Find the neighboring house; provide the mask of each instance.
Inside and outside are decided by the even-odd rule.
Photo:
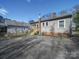
[[[4,18],[1,16],[0,17],[0,34],[3,35],[7,32],[5,22]]]
[[[4,18],[4,21],[2,22],[0,22],[0,33],[3,32],[1,33],[5,32],[7,34],[15,34],[28,32],[26,31],[29,30],[30,26],[29,24],[23,22],[19,22],[14,20],[9,20],[11,19]],[[1,18],[0,20],[2,20]]]
[[[36,26],[37,29],[39,29],[39,28],[42,29],[40,30],[42,34],[44,34],[44,35],[60,35],[60,34],[69,35],[70,34],[71,26],[73,26],[71,25],[73,21],[72,21],[72,15],[64,15],[64,16],[59,16],[51,19],[41,20],[41,26],[39,26],[39,21],[36,21],[36,22],[31,23],[33,25]],[[40,28],[41,27],[41,28]]]

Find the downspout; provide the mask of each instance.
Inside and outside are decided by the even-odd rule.
[[[72,23],[74,18],[73,17],[74,16],[72,12],[72,18],[70,21],[70,38],[72,35]]]

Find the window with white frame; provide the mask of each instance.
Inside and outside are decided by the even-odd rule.
[[[46,22],[46,26],[48,26],[48,22]]]
[[[42,23],[43,25],[44,27],[44,23]]]
[[[38,24],[36,26],[38,29]]]
[[[64,20],[60,20],[59,23],[59,28],[64,28],[65,26]]]

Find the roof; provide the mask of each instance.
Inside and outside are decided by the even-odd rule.
[[[0,27],[7,26],[3,23],[0,23]]]
[[[14,26],[23,27],[30,26],[28,23],[15,21],[16,20],[5,19],[5,24],[8,26]]]
[[[41,20],[41,22],[51,21],[58,20],[66,18],[71,18],[73,16],[70,14],[68,15],[60,16],[50,19],[45,20]],[[38,23],[40,21],[37,21],[30,24]],[[41,18],[40,17],[40,19],[41,19]]]
[[[21,22],[18,21],[5,18],[3,19],[6,21],[0,22],[0,26],[11,26],[14,27],[12,26],[17,27],[27,27],[31,26],[29,23]],[[2,19],[1,18],[1,20],[2,20]]]
[[[0,26],[9,26],[20,27],[24,27],[31,26],[29,23],[16,21],[17,20],[13,20],[6,18],[5,18],[2,16],[0,16]]]

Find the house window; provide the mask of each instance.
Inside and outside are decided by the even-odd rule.
[[[44,22],[43,25],[44,27]]]
[[[59,22],[59,28],[64,28],[64,20],[60,21]]]
[[[38,29],[38,25],[37,23],[37,27]]]
[[[48,26],[48,22],[46,22],[46,26]]]

